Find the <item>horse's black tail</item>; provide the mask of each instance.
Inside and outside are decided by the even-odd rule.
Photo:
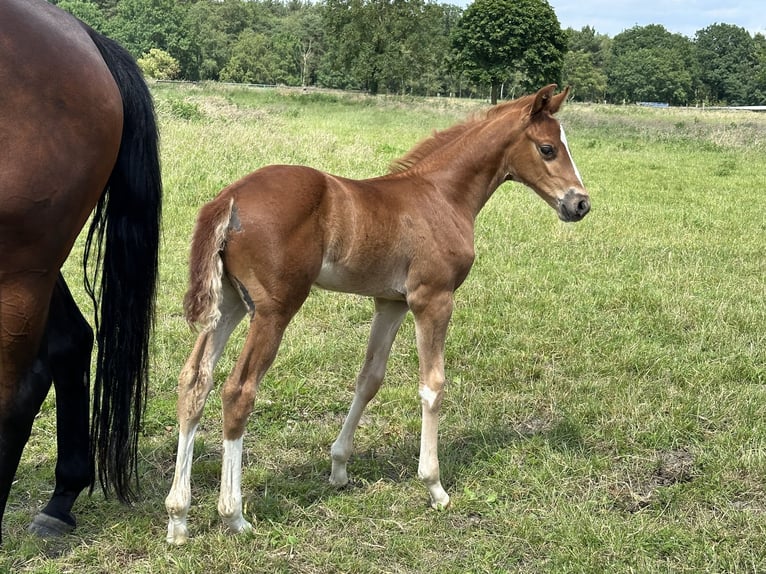
[[[84,260],[86,288],[96,308],[96,337],[98,345],[91,431],[91,453],[97,464],[99,481],[106,495],[113,489],[120,501],[129,502],[137,495],[138,479],[137,456],[141,421],[147,394],[150,334],[154,321],[162,197],[158,132],[151,94],[132,56],[117,43],[86,27],[114,78],[122,96],[124,114],[122,138],[118,157],[106,188],[95,210],[87,238]],[[88,263],[95,260],[91,276]]]

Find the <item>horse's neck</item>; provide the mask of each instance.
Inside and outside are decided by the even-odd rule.
[[[439,161],[430,166],[430,174],[438,188],[458,208],[475,218],[497,188],[505,181],[507,174],[504,158],[507,150],[519,136],[521,131],[494,120],[466,137],[457,140],[442,154]]]

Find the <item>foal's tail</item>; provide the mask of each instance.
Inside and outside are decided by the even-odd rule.
[[[219,306],[222,289],[223,263],[221,256],[224,249],[228,228],[233,208],[233,198],[221,196],[203,206],[198,216],[192,240],[189,267],[189,287],[184,298],[184,309],[187,322],[191,325],[198,325],[204,332],[214,328],[221,316]]]
[[[95,210],[87,238],[84,261],[86,288],[96,308],[96,336],[98,344],[91,430],[91,454],[97,461],[99,481],[106,495],[113,488],[120,501],[128,502],[135,498],[138,481],[137,457],[140,428],[147,392],[150,334],[154,321],[162,196],[157,126],[151,95],[132,56],[114,41],[104,37],[85,26],[92,40],[100,52],[119,89],[123,103],[123,130],[118,156],[104,192]],[[88,261],[95,261],[91,276]]]

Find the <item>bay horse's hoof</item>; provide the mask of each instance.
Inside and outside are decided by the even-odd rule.
[[[74,530],[75,526],[57,518],[39,512],[34,518],[28,528],[28,532],[36,535],[42,538],[59,537],[70,533]]]

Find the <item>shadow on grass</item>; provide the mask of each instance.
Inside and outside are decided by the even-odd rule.
[[[398,485],[417,480],[419,449],[419,432],[405,436],[402,440],[392,440],[378,447],[364,448],[354,452],[348,464],[349,484],[341,488],[333,487],[328,481],[331,466],[328,443],[326,454],[308,453],[305,462],[284,466],[269,472],[244,470],[243,491],[248,513],[260,520],[279,522],[292,520],[295,507],[306,508],[324,500],[374,489],[374,485],[381,482]],[[473,424],[454,434],[446,427],[439,443],[440,462],[443,485],[452,494],[457,493],[459,481],[478,463],[491,462],[497,452],[515,444],[532,440],[541,441],[548,449],[565,452],[589,452],[578,423],[564,418],[537,417],[514,424]],[[423,510],[430,507],[427,491],[423,486]],[[209,483],[217,494],[219,485],[217,478]]]
[[[330,465],[329,446],[322,453],[306,445],[306,461],[296,464],[288,464],[268,470],[252,462],[244,464],[242,489],[245,515],[252,520],[268,523],[289,523],[304,513],[296,511],[339,496],[347,496],[368,490],[373,495],[374,485],[381,482],[398,485],[417,480],[420,432],[408,433],[400,440],[390,437],[378,447],[362,448],[353,454],[348,467],[350,484],[339,489],[329,484]],[[18,525],[6,535],[19,537],[21,556],[43,555],[52,558],[66,554],[78,545],[96,542],[104,533],[104,529],[126,521],[126,530],[152,529],[164,539],[165,516],[164,499],[170,487],[175,460],[176,436],[170,433],[142,450],[141,497],[133,506],[122,506],[113,498],[107,499],[97,490],[92,496],[82,493],[74,509],[79,525],[73,534],[59,539],[37,541]],[[552,449],[566,451],[587,451],[578,425],[570,420],[544,415],[503,425],[489,421],[474,421],[458,430],[443,425],[439,447],[443,483],[448,492],[455,493],[461,480],[477,463],[490,462],[497,452],[514,444],[531,440],[541,441]],[[221,451],[213,442],[201,446],[192,467],[192,506],[189,523],[194,536],[218,527],[216,502],[220,488]],[[19,482],[14,489],[25,493],[25,500],[12,503],[18,521],[18,512],[26,513],[30,521],[50,492],[39,480],[26,480],[37,472],[39,464],[56,464],[52,459],[34,464],[22,462],[18,472]],[[423,510],[429,507],[427,492],[423,486]]]

